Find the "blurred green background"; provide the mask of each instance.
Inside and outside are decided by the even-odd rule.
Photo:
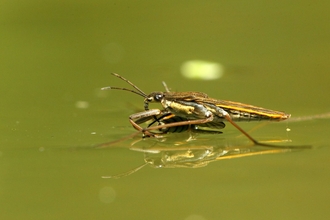
[[[0,119],[0,219],[185,219],[189,220],[224,219],[329,219],[330,189],[327,184],[330,180],[329,120],[327,116],[307,120],[304,116],[324,114],[329,111],[330,2],[325,1],[146,1],[34,1],[0,1],[0,84],[1,98]],[[135,132],[128,122],[128,116],[143,109],[143,98],[123,91],[100,91],[101,86],[130,87],[121,80],[112,76],[111,72],[119,73],[133,82],[146,93],[163,89],[161,82],[165,81],[173,91],[202,91],[215,98],[246,103],[291,113],[294,121],[268,124],[250,134],[258,140],[280,140],[292,145],[312,145],[314,149],[289,153],[273,154],[220,161],[198,169],[154,169],[148,166],[129,176],[118,179],[102,179],[101,177],[127,171],[144,163],[145,154],[128,148],[144,149],[153,146],[172,148],[176,145],[190,148],[186,134],[170,136],[161,146],[158,140],[141,140],[141,135],[117,143],[108,148],[94,149],[96,144],[119,139]],[[200,60],[220,65],[224,70],[221,78],[214,80],[189,79],[182,75],[182,64],[194,60]],[[220,136],[197,136],[193,146],[204,146],[206,138],[208,147],[250,145],[229,123]],[[249,131],[259,124],[243,122],[242,127]]]

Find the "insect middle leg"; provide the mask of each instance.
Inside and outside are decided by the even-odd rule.
[[[211,115],[211,116],[207,118],[197,119],[190,119],[192,120],[186,119],[175,122],[172,122],[150,127],[143,129],[144,131],[148,131],[162,129],[170,128],[175,127],[179,127],[189,125],[193,126],[194,125],[198,125],[207,123],[212,121],[213,119],[213,115]],[[208,133],[220,133],[222,132],[214,131],[208,131],[206,130],[203,132]],[[200,131],[198,129],[194,128],[196,131]],[[175,117],[177,117],[176,115]],[[162,122],[161,120],[160,122]]]
[[[134,114],[129,117],[130,122],[136,130],[143,132],[145,135],[153,137],[157,136],[157,134],[162,134],[167,133],[167,130],[164,130],[164,132],[153,132],[151,131],[156,130],[160,131],[161,129],[165,129],[174,127],[178,127],[190,125],[195,125],[204,124],[213,121],[213,114],[208,117],[200,119],[191,119],[191,120],[183,118],[181,118],[185,120],[181,120],[172,122],[163,121],[165,120],[167,116],[170,117],[178,117],[165,110],[153,109],[142,112],[136,113]],[[145,128],[141,127],[140,124],[149,120],[154,119],[152,118],[156,119],[150,124],[149,123],[149,127]],[[222,132],[209,131],[205,131],[205,133],[220,133]],[[159,125],[154,126],[150,126],[156,122],[159,122]]]

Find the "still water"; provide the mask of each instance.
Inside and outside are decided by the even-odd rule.
[[[330,182],[329,93],[330,24],[327,1],[301,1],[297,2],[277,1],[265,3],[260,1],[238,2],[214,1],[201,2],[189,1],[158,2],[152,1],[69,1],[64,2],[16,1],[1,2],[0,12],[0,75],[1,106],[0,111],[0,219],[179,219],[196,220],[219,219],[329,219]],[[239,123],[242,127],[258,140],[280,145],[300,146],[311,145],[311,149],[298,150],[276,149],[252,146],[250,142],[228,123],[222,134],[212,135],[183,133],[169,135],[159,139],[142,139],[140,134],[126,138],[135,132],[129,123],[128,116],[143,109],[143,98],[132,93],[111,90],[101,91],[102,86],[130,87],[109,72],[117,72],[129,79],[146,93],[163,90],[162,80],[173,91],[202,91],[215,98],[243,102],[292,114],[292,120],[266,123]],[[195,69],[215,74],[207,80],[196,73],[193,80],[182,72],[187,66],[198,59]],[[94,147],[99,144],[116,141],[107,147]],[[155,104],[150,108],[161,108]],[[122,178],[103,178],[111,176]]]

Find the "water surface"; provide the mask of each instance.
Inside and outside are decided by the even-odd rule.
[[[31,1],[25,2],[10,1],[2,4],[0,16],[1,82],[0,185],[1,219],[196,219],[328,219],[330,215],[328,207],[330,195],[329,144],[329,119],[326,114],[321,117],[303,118],[329,112],[329,24],[328,1],[302,1],[296,2],[279,1],[268,3],[253,1],[248,3],[215,1],[199,2],[188,1],[163,3],[151,1],[96,1],[90,2],[68,1],[64,3]],[[129,87],[124,82],[110,75],[110,72],[117,72],[129,79],[147,93],[163,89],[161,82],[165,81],[173,91],[202,91],[215,98],[242,102],[290,113],[293,118],[304,117],[297,120],[277,123],[240,123],[242,127],[258,140],[281,145],[312,145],[313,149],[285,152],[267,152],[261,155],[197,163],[201,168],[154,168],[156,163],[150,163],[133,174],[117,179],[101,177],[124,173],[147,162],[160,160],[156,152],[177,158],[185,158],[201,146],[200,155],[211,149],[221,153],[232,150],[237,153],[269,151],[258,147],[251,147],[251,143],[229,124],[220,135],[197,135],[191,140],[188,133],[170,135],[164,139],[141,139],[140,135],[118,142],[107,148],[94,148],[97,144],[117,140],[135,132],[129,123],[128,116],[143,109],[143,98],[124,91],[101,91],[100,87],[111,86]],[[223,77],[212,81],[191,80],[183,77],[180,72],[181,65],[188,60],[201,60],[222,64],[225,70]],[[151,153],[145,149],[154,149]]]

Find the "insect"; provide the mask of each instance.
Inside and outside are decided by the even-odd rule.
[[[148,95],[128,80],[116,73],[111,73],[132,86],[136,90],[118,87],[103,87],[102,90],[112,89],[128,91],[144,97],[144,107],[145,111],[133,114],[128,118],[135,129],[144,133],[144,135],[153,137],[157,136],[157,131],[164,133],[173,129],[187,126],[194,129],[196,128],[203,131],[208,132],[207,128],[214,128],[217,130],[221,129],[225,127],[224,120],[229,122],[256,145],[273,146],[271,145],[259,142],[253,138],[236,123],[236,121],[260,121],[264,120],[281,121],[290,118],[290,115],[283,112],[263,108],[237,102],[221,100],[210,98],[207,94],[200,92],[170,92],[165,83],[163,83],[166,91],[164,92],[159,91],[153,92]],[[152,126],[151,124],[146,128],[142,128],[140,124],[151,119],[154,119],[154,123],[158,122],[158,125]],[[149,109],[149,103],[160,103],[164,109]],[[170,122],[166,121],[165,117],[176,119]]]

